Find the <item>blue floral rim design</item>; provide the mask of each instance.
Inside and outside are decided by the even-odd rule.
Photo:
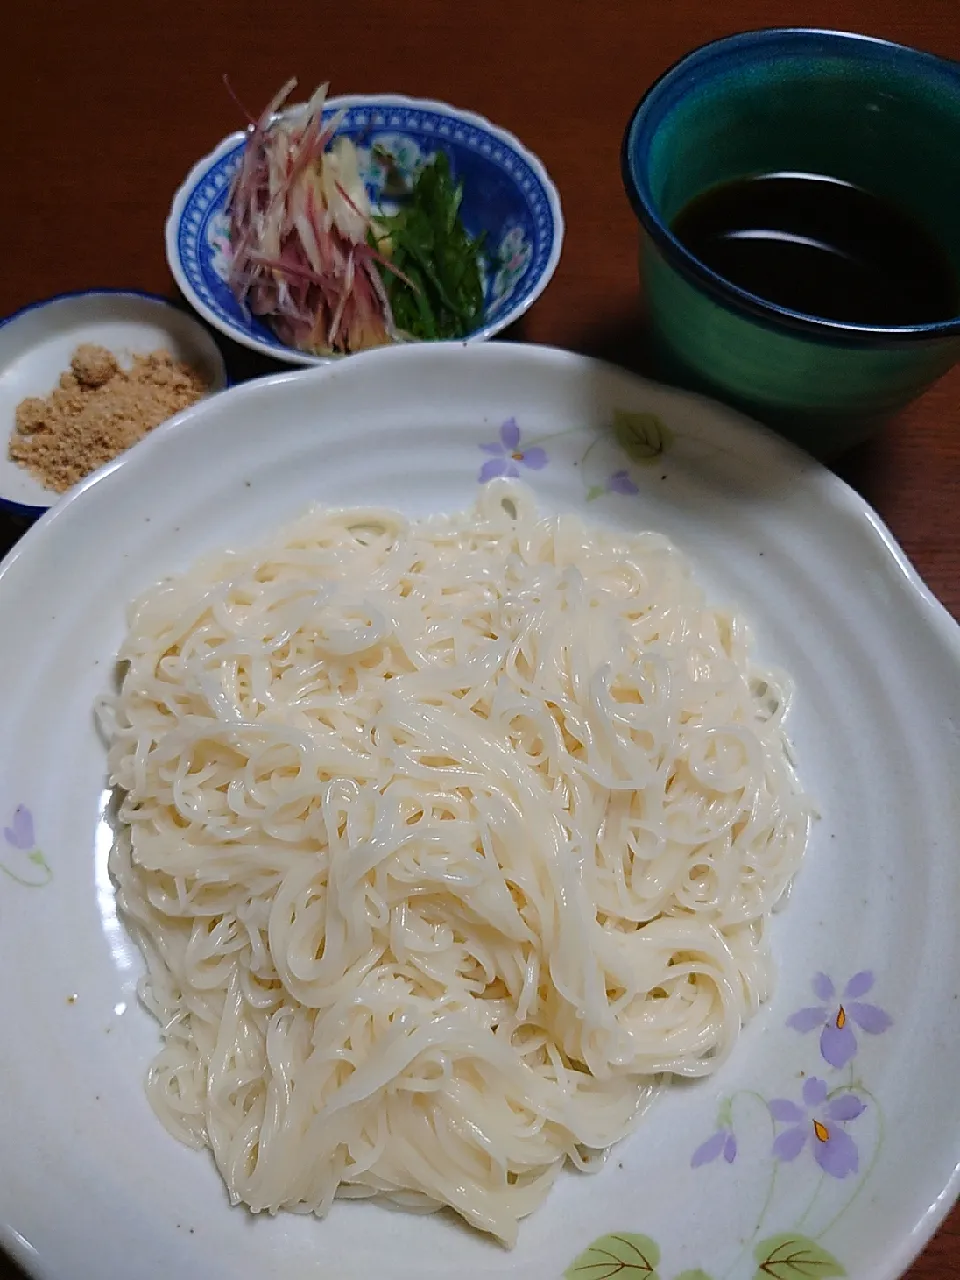
[[[64,291],[48,297],[28,303],[0,319],[0,329],[30,313],[70,299],[91,296],[120,297],[134,297],[162,304],[169,307],[175,307],[175,303],[168,297],[148,291],[127,287],[114,287],[104,286],[84,289]]]
[[[514,137],[479,116],[439,103],[392,95],[339,97],[329,100],[324,115],[344,114],[339,132],[352,138],[361,152],[361,169],[373,202],[379,203],[384,175],[377,163],[377,148],[391,151],[403,176],[410,177],[440,149],[445,152],[464,189],[462,217],[471,234],[483,234],[488,253],[484,323],[463,341],[486,340],[516,321],[543,292],[559,261],[564,231],[559,196],[542,163]],[[225,208],[231,179],[241,154],[246,134],[239,131],[226,138],[194,167],[174,198],[165,231],[168,263],[184,296],[202,316],[230,338],[254,350],[299,365],[322,363],[328,359],[296,351],[279,342],[270,329],[240,307],[225,281],[230,252]]]

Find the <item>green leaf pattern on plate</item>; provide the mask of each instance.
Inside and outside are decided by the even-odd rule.
[[[578,1256],[564,1274],[567,1280],[610,1280],[621,1275],[626,1280],[659,1280],[656,1269],[660,1256],[659,1248],[649,1236],[635,1234],[620,1233],[601,1236]]]
[[[672,441],[672,433],[659,416],[648,412],[630,412],[623,410],[615,410],[613,416],[613,428],[616,440],[632,462],[649,465],[668,449]]]
[[[612,1233],[600,1237],[578,1256],[564,1274],[566,1280],[609,1280],[621,1276],[628,1280],[660,1280],[657,1268],[660,1261],[660,1249],[650,1236],[628,1233]],[[752,1280],[828,1280],[832,1277],[844,1277],[847,1273],[843,1265],[816,1240],[795,1231],[777,1234],[758,1243],[754,1251],[757,1269]],[[697,1268],[679,1272],[673,1280],[712,1280],[704,1270]]]
[[[786,1232],[763,1240],[755,1247],[754,1256],[759,1266],[753,1280],[819,1280],[823,1277],[841,1277],[846,1275],[846,1270],[838,1260],[815,1240],[795,1232]]]

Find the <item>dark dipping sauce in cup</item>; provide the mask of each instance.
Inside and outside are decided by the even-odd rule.
[[[781,172],[743,178],[720,184],[698,195],[684,207],[671,224],[674,235],[702,263],[734,285],[770,303],[805,315],[850,324],[890,327],[937,323],[960,315],[960,282],[945,249],[911,215],[864,189],[827,176],[808,173]]]

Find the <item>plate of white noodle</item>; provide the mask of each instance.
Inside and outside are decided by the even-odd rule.
[[[957,1196],[960,951],[954,919],[960,886],[960,633],[863,501],[820,465],[729,410],[594,361],[541,347],[454,344],[372,352],[331,367],[247,383],[188,411],[77,489],[25,536],[0,568],[0,953],[6,974],[0,1242],[33,1274],[64,1280],[307,1276],[328,1279],[524,1276],[537,1280],[794,1280],[815,1275],[885,1280],[907,1267]]]

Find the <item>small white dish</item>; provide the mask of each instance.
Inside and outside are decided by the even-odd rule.
[[[100,289],[60,295],[28,306],[0,322],[0,510],[31,521],[55,504],[62,495],[44,487],[34,475],[8,458],[8,441],[14,429],[16,406],[26,397],[48,395],[56,386],[78,344],[97,343],[112,351],[123,366],[135,355],[166,348],[174,357],[198,366],[214,392],[224,389],[228,381],[224,362],[217,345],[202,325],[164,298],[138,291]]]

